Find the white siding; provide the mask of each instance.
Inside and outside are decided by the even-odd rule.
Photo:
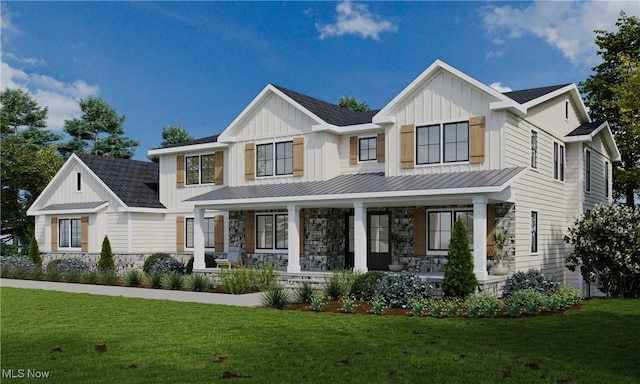
[[[373,137],[384,131],[381,130],[375,132],[357,135],[342,135],[339,139],[339,166],[341,174],[362,173],[381,172],[385,172],[385,163],[375,161],[359,162],[355,165],[350,165],[350,136],[357,136],[358,138]],[[387,145],[384,143],[377,143],[377,145]],[[389,140],[385,137],[385,142]],[[386,159],[386,152],[385,157]]]
[[[563,94],[531,108],[527,111],[528,115],[527,120],[533,124],[540,127],[546,127],[550,133],[559,139],[563,137],[574,129],[582,124],[575,105],[568,94]],[[569,117],[565,119],[565,103],[569,102]]]

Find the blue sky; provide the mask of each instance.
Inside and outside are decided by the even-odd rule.
[[[367,2],[1,2],[1,88],[26,88],[41,105],[49,108],[49,129],[61,131],[65,119],[80,117],[79,98],[102,97],[126,117],[126,135],[141,141],[134,158],[145,159],[148,148],[159,146],[161,129],[169,124],[182,126],[197,138],[220,133],[269,82],[330,102],[337,102],[341,95],[354,96],[375,108],[381,108],[435,60],[440,59],[483,82],[504,91],[583,81],[591,74],[591,68],[599,63],[593,29],[613,31],[621,9],[629,15],[640,15],[638,1],[579,2],[559,1],[523,2],[481,1]]]

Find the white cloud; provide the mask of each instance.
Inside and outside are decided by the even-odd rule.
[[[32,58],[19,57],[13,53],[9,52],[4,54],[4,56],[18,63],[30,65],[44,65],[45,63],[44,59]]]
[[[324,25],[316,22],[316,27],[320,34],[319,39],[325,39],[326,37],[339,36],[347,34],[359,35],[363,38],[371,38],[378,41],[382,32],[392,32],[397,30],[396,26],[388,20],[382,19],[378,16],[373,14],[369,11],[368,6],[363,4],[354,4],[348,0],[337,5],[336,9],[337,13],[337,19],[335,23]]]
[[[636,15],[640,12],[637,2],[617,1],[569,2],[563,1],[537,1],[524,8],[518,8],[510,6],[495,7],[484,14],[484,26],[491,34],[496,44],[502,44],[510,40],[526,37],[531,35],[544,40],[547,44],[560,50],[564,56],[574,64],[590,66],[597,62],[597,50],[594,29],[613,31],[617,30],[615,24],[621,10],[625,10],[628,15]]]
[[[6,4],[0,4],[0,31],[2,31],[4,37],[6,38],[6,33],[19,34],[20,32],[16,26],[12,22],[10,18],[11,14]]]
[[[512,90],[511,88],[506,86],[502,86],[501,82],[495,82],[491,84],[490,83],[490,87],[496,90],[501,93],[507,92],[511,92]]]

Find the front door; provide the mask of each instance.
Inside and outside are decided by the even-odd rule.
[[[390,236],[390,229],[391,221],[389,213],[369,212],[367,221],[368,227],[367,264],[369,270],[388,270],[388,266],[391,262],[391,257],[389,240]]]

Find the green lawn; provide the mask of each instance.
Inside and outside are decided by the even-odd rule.
[[[640,300],[588,300],[581,307],[559,315],[509,319],[444,319],[283,311],[88,295],[2,287],[1,292],[1,359],[3,383],[25,381],[11,376],[49,375],[47,381],[41,378],[32,380],[50,383],[200,383],[222,381],[257,383],[615,383],[640,383]]]

